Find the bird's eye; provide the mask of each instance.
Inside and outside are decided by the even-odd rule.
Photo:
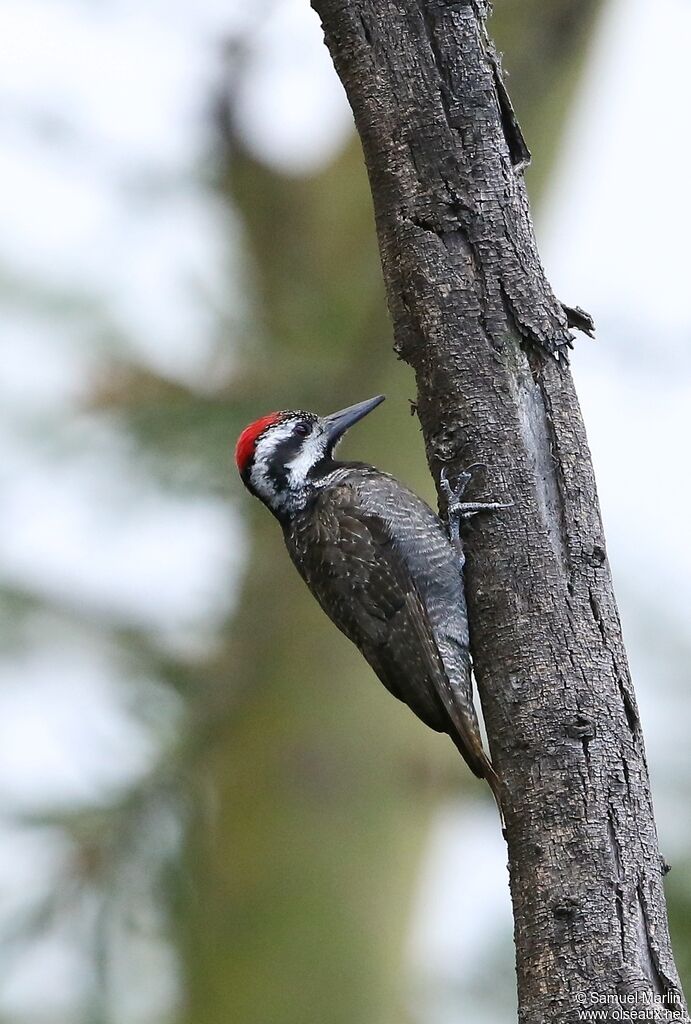
[[[311,432],[311,427],[307,424],[303,422],[298,422],[295,428],[295,433],[299,436],[303,437],[307,437]]]

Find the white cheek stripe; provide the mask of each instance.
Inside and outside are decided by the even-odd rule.
[[[326,437],[320,433],[313,433],[310,437],[306,438],[297,455],[287,466],[291,489],[299,490],[305,486],[307,477],[310,470],[326,453]]]

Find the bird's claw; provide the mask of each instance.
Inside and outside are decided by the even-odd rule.
[[[472,478],[473,470],[480,468],[486,468],[484,464],[480,463],[476,463],[470,465],[460,472],[456,478],[454,486],[451,483],[446,465],[441,469],[440,478],[440,486],[449,507],[453,505],[459,504],[468,484]]]
[[[447,468],[443,467],[440,474],[440,488],[446,500],[446,507],[447,527],[450,538],[454,541],[458,541],[460,534],[460,521],[471,517],[484,511],[490,511],[511,508],[514,502],[505,503],[495,502],[462,502],[461,499],[472,476],[473,469],[486,468],[483,463],[475,463],[459,473],[453,486],[450,482]]]

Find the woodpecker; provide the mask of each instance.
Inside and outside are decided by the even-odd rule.
[[[268,507],[281,526],[290,557],[316,599],[337,627],[358,647],[384,686],[433,730],[449,735],[475,775],[488,781],[501,814],[501,783],[483,747],[474,705],[459,520],[483,510],[509,507],[498,503],[463,503],[459,500],[471,474],[463,472],[454,491],[445,475],[441,478],[448,505],[448,529],[425,502],[390,475],[364,463],[339,461],[334,450],[346,431],[385,400],[381,395],[324,417],[300,410],[270,413],[249,425],[240,435],[235,450],[237,469],[247,489]]]

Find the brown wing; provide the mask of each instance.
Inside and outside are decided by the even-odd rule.
[[[296,565],[329,617],[360,649],[387,689],[406,704],[431,728],[451,734],[473,771],[482,777],[488,766],[474,714],[472,718],[458,705],[443,664],[426,610],[386,520],[363,505],[355,488],[346,483],[322,493],[313,512],[297,522],[286,540]]]

